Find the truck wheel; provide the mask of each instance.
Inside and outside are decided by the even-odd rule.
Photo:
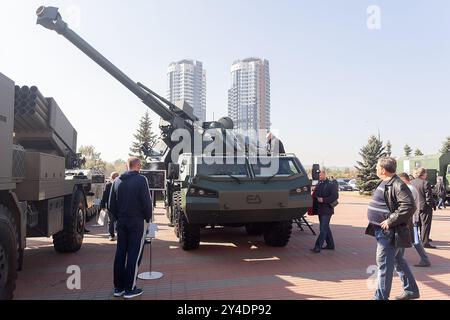
[[[64,230],[54,235],[53,236],[53,241],[54,247],[57,252],[63,253],[76,252],[80,250],[83,242],[85,226],[85,218],[86,206],[83,191],[78,190],[71,196],[66,196],[64,200]]]
[[[268,246],[277,247],[285,247],[288,243],[290,239],[292,231],[292,221],[284,221],[280,222],[275,222],[267,223],[266,227],[264,231],[264,236],[265,242]]]
[[[18,262],[18,252],[17,248],[18,234],[18,230],[12,213],[4,206],[0,205],[0,300],[9,300],[13,298],[13,293],[15,289],[15,284],[17,276]]]
[[[262,223],[248,223],[250,224],[246,224],[245,227],[246,231],[249,236],[259,236],[263,235],[264,231],[264,224]]]
[[[181,204],[181,192],[175,192],[173,198],[173,202],[175,225],[175,232],[184,251],[194,250],[199,248],[200,240],[200,225],[190,224],[187,219],[182,209]]]
[[[187,220],[185,214],[181,214],[179,221],[179,234],[180,236],[179,241],[184,251],[188,251],[198,249],[200,244],[200,226],[198,225],[190,224]]]
[[[173,226],[174,228],[174,232],[177,238],[180,238],[179,229],[179,225],[177,222],[179,218],[182,214],[181,201],[181,193],[179,192],[174,192],[173,194],[171,211],[170,218],[170,222],[169,226]]]

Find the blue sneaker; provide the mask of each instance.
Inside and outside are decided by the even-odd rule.
[[[132,299],[136,297],[141,296],[143,294],[143,290],[138,288],[134,288],[136,289],[129,291],[127,290],[124,295],[124,298],[127,299]]]
[[[114,297],[121,297],[125,294],[125,290],[121,289],[114,289]]]

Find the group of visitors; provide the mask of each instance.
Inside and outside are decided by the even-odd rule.
[[[433,216],[433,211],[437,210],[433,195],[432,188],[427,179],[427,171],[423,167],[415,170],[413,179],[406,173],[397,174],[397,161],[389,156],[379,160],[377,167],[377,174],[381,181],[373,194],[372,200],[368,206],[368,215],[369,224],[366,230],[366,234],[375,237],[377,244],[376,258],[378,269],[377,281],[376,300],[386,300],[390,297],[394,268],[399,275],[402,282],[404,292],[395,300],[411,300],[420,298],[420,292],[414,277],[404,257],[405,249],[414,246],[421,259],[415,267],[431,267],[431,262],[424,248],[435,249],[436,247],[431,244],[430,234]],[[334,213],[334,209],[338,204],[339,195],[337,183],[327,178],[326,170],[320,170],[318,182],[313,193],[313,213],[319,215],[320,227],[320,233],[314,247],[311,251],[318,254],[323,250],[335,250],[335,245],[330,225],[330,220]],[[442,200],[438,207],[444,207]]]

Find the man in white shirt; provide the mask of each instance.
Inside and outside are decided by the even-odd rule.
[[[420,264],[415,265],[415,267],[430,267],[431,265],[428,255],[427,255],[420,239],[420,237],[417,233],[419,232],[417,227],[418,223],[417,219],[418,215],[418,212],[416,212],[413,217],[414,231],[414,241],[413,245],[421,258]],[[407,173],[403,173],[399,175],[399,176],[404,183],[410,188],[418,209],[419,207],[418,203],[419,201],[419,196],[418,192],[411,183],[409,175]]]

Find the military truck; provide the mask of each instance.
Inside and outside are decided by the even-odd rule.
[[[16,87],[14,82],[0,72],[0,299],[12,299],[18,270],[22,269],[24,252],[27,237],[53,237],[54,248],[58,252],[76,252],[82,247],[84,233],[86,202],[85,189],[90,182],[84,175],[69,179],[65,178],[65,169],[77,166],[79,157],[75,154],[77,133],[65,116],[53,98],[44,98],[35,87]]]
[[[85,189],[86,193],[87,206],[86,211],[86,221],[89,221],[93,218],[97,217],[98,213],[99,213],[101,200],[103,196],[103,192],[105,188],[106,179],[104,173],[98,170],[94,169],[74,169],[70,170],[66,170],[65,174],[67,179],[71,177],[75,179],[80,176],[85,176],[90,182],[89,186]]]
[[[284,246],[288,243],[292,229],[292,220],[301,218],[312,205],[309,180],[300,162],[294,155],[286,156],[273,154],[268,158],[252,140],[233,131],[234,125],[230,118],[225,117],[216,121],[200,123],[190,106],[186,103],[173,104],[142,84],[134,81],[114,65],[70,28],[60,15],[58,8],[41,6],[36,11],[38,24],[61,35],[74,45],[133,93],[148,107],[161,117],[161,138],[167,147],[162,160],[158,168],[166,170],[168,176],[166,197],[167,213],[179,237],[182,248],[186,250],[198,249],[200,239],[200,228],[207,225],[223,225],[246,226],[248,232],[254,234],[264,234],[266,243],[273,246]],[[211,144],[221,145],[222,152],[205,152]],[[268,170],[267,163],[275,164],[276,170]],[[185,144],[189,152],[184,152],[179,144]],[[228,160],[223,163],[217,160],[221,158]],[[205,159],[208,165],[202,164]],[[187,132],[187,136],[180,135]]]
[[[438,180],[438,179],[442,179],[446,187],[447,195],[447,201],[450,201],[450,152],[446,153],[442,153],[434,155],[429,155],[409,157],[403,157],[398,159],[398,172],[405,172],[409,174],[413,174],[415,169],[422,167],[426,169],[428,174],[428,180],[431,185],[435,186]],[[437,189],[433,191],[437,194]]]

